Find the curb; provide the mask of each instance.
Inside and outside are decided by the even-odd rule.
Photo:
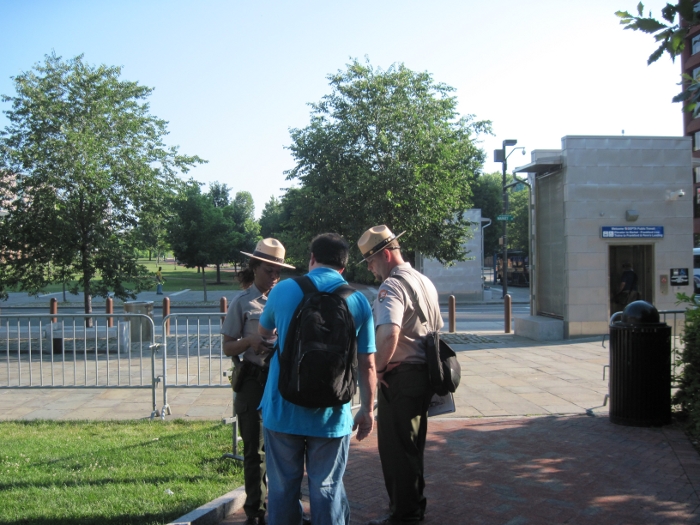
[[[241,486],[206,504],[171,522],[166,525],[212,525],[217,524],[231,514],[243,507],[246,497],[245,488]]]

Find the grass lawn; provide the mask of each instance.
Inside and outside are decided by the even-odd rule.
[[[167,523],[243,484],[242,466],[237,461],[220,458],[224,453],[231,452],[231,427],[217,422],[203,421],[188,422],[175,420],[171,422],[130,421],[126,422],[0,422],[1,447],[0,452],[0,524],[80,525],[97,524],[162,524]]]
[[[155,260],[140,259],[139,263],[145,266],[154,277],[154,285],[153,289],[155,290],[155,273],[159,265],[162,267],[162,274],[165,280],[163,287],[164,292],[173,292],[188,289],[195,291],[203,291],[202,274],[197,272],[196,268],[189,268],[174,265],[172,261],[156,264]],[[237,290],[239,287],[233,267],[226,267],[221,269],[221,284],[216,284],[216,267],[206,267],[205,273],[208,290],[215,290],[220,288],[228,290]]]

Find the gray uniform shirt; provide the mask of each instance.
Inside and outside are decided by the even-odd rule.
[[[420,302],[422,310],[429,319],[433,316],[437,325],[432,329],[439,330],[444,324],[440,314],[437,289],[429,279],[411,267],[410,263],[404,263],[395,267],[381,285],[373,306],[375,325],[377,327],[383,324],[395,324],[401,328],[396,350],[390,363],[425,363],[425,355],[420,339],[430,331],[430,327],[422,323],[414,303],[416,299]],[[394,278],[397,273],[401,275],[406,281]],[[409,283],[416,283],[410,287]]]
[[[250,335],[258,335],[258,331],[259,319],[267,300],[267,296],[262,294],[253,283],[248,289],[241,292],[233,298],[229,307],[225,320],[221,329],[221,333],[237,340]],[[267,367],[268,365],[264,362],[263,357],[255,354],[253,348],[249,347],[241,354],[242,358],[251,362],[259,366]]]

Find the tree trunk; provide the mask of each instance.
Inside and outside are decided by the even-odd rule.
[[[90,283],[90,276],[84,273],[83,280],[84,300],[84,304],[85,314],[91,314],[92,312],[91,292]],[[93,326],[93,321],[91,317],[87,317],[85,320],[85,326],[89,328]]]
[[[220,269],[220,265],[218,262],[216,265],[216,284],[221,284]]]
[[[204,297],[203,298],[204,302],[207,302],[207,285],[205,275],[204,267],[202,267],[202,272],[203,289],[203,293]]]
[[[149,263],[152,259],[152,252],[149,248],[148,253],[148,257]]]

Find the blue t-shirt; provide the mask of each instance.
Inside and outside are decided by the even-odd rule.
[[[351,402],[339,407],[321,408],[316,409],[299,406],[286,401],[279,392],[278,385],[279,371],[278,350],[271,359],[268,378],[260,406],[263,418],[263,425],[270,430],[291,434],[333,438],[346,436],[352,432],[353,419],[351,411]],[[263,327],[269,330],[277,329],[280,349],[283,349],[286,335],[292,317],[303,296],[301,289],[291,278],[277,284],[271,291],[259,322]],[[346,299],[348,307],[355,321],[358,355],[376,352],[372,312],[368,301],[361,293],[357,292]],[[308,275],[320,291],[332,291],[346,282],[338,272],[329,268],[315,268]]]

